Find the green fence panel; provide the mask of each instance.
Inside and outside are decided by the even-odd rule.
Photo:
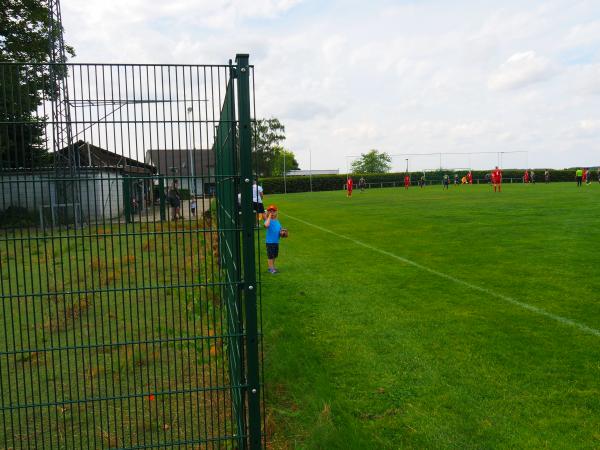
[[[255,264],[257,256],[255,221],[248,181],[252,179],[250,125],[251,72],[246,56],[231,64],[215,65],[49,64],[0,63],[0,448],[61,449],[264,448],[259,342],[260,280]],[[57,106],[59,87],[64,94],[69,101]]]
[[[243,343],[241,336],[242,327],[241,316],[240,282],[241,278],[238,206],[237,202],[238,180],[236,173],[236,157],[237,153],[236,136],[236,126],[234,100],[234,83],[232,78],[228,83],[216,133],[215,145],[217,178],[216,189],[216,197],[217,215],[219,226],[219,245],[220,265],[225,283],[222,288],[222,295],[227,311],[227,323],[229,334],[227,344],[229,359],[229,374],[234,385],[242,386],[243,382],[242,378],[243,372],[242,365]],[[235,389],[232,393],[233,409],[238,435],[242,436],[245,425],[243,407],[243,394],[241,389]],[[241,437],[238,444],[243,444]],[[232,67],[229,75],[233,73]]]

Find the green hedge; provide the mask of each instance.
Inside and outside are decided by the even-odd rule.
[[[190,200],[191,198],[191,194],[189,189],[179,189],[180,200]]]
[[[39,223],[39,217],[34,211],[30,211],[22,207],[16,206],[10,206],[5,210],[0,212],[0,228],[21,228],[35,226]]]
[[[405,173],[388,173],[386,174],[356,174],[352,176],[356,189],[359,178],[364,177],[367,184],[374,184],[378,187],[390,187],[403,185]],[[346,175],[318,175],[312,177],[312,191],[343,190],[346,182]],[[285,181],[287,193],[304,192],[310,191],[310,176],[288,176]],[[260,179],[260,183],[267,194],[284,193],[284,177],[273,177]],[[468,171],[439,171],[426,173],[426,184],[440,184],[444,174],[448,174],[452,183],[455,172],[461,179]],[[570,169],[562,170],[549,170],[551,182],[562,181],[575,181],[575,170]],[[511,177],[513,182],[521,182],[525,170],[515,169],[502,170],[505,182],[510,182]],[[472,171],[474,183],[483,183],[487,182],[485,175],[491,171]],[[537,183],[544,183],[544,169],[534,169]],[[410,175],[412,184],[417,184],[423,172],[411,172]],[[597,172],[592,172],[593,178],[597,179]]]

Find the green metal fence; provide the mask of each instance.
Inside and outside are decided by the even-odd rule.
[[[251,187],[253,176],[250,133],[253,71],[245,54],[226,65],[139,65],[71,64],[59,66],[0,62],[0,448],[62,449],[73,448],[199,448],[264,448],[262,418],[259,273]]]

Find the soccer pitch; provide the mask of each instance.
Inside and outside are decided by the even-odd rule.
[[[266,201],[279,206],[282,225],[290,230],[290,238],[281,242],[278,275],[263,274],[263,312],[269,434],[274,448],[373,449],[392,448],[600,448],[600,185],[577,187],[572,182],[543,185],[506,184],[498,195],[485,185],[415,188],[356,191],[350,200],[341,191],[267,196]]]

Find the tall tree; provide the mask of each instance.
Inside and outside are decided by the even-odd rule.
[[[293,152],[282,147],[276,147],[274,156],[273,160],[273,167],[271,172],[271,176],[283,176],[284,169],[286,173],[292,170],[299,170],[299,165],[297,161]]]
[[[373,173],[386,173],[390,171],[391,167],[391,158],[388,153],[383,152],[381,153],[374,149],[365,154],[361,154],[361,157],[353,162],[351,166],[352,172],[364,174]]]
[[[52,83],[48,66],[31,64],[47,63],[50,61],[51,47],[50,42],[56,41],[49,33],[60,33],[60,24],[53,21],[47,0],[2,0],[0,11],[0,63],[12,63],[17,62],[25,64],[0,64],[0,122],[4,122],[0,126],[0,167],[33,167],[47,164],[50,160],[43,138],[46,118],[36,112],[45,95],[51,99],[57,89]],[[65,49],[68,55],[73,56],[75,52],[68,45]]]
[[[277,149],[282,147],[279,145],[286,139],[285,134],[285,126],[276,118],[271,118],[267,119],[259,119],[254,122],[254,144],[255,158],[257,165],[257,172],[259,176],[266,177],[272,176],[276,161],[277,153]]]

